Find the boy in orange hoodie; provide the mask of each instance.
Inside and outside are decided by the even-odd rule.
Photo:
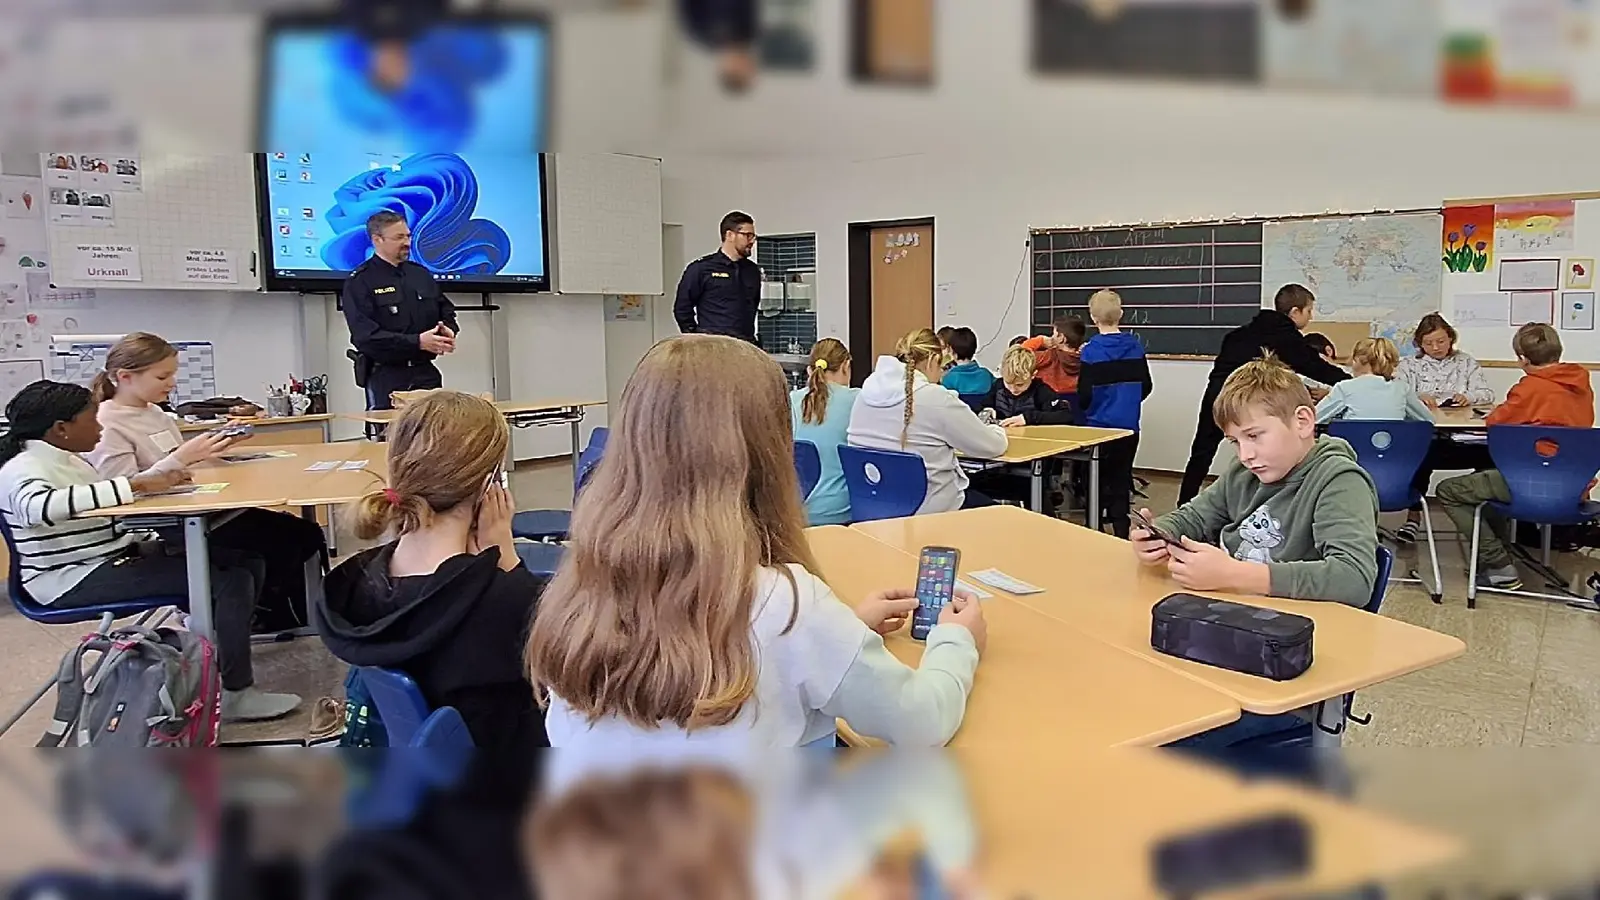
[[[1087,329],[1083,320],[1076,316],[1062,316],[1054,319],[1052,336],[1037,336],[1024,341],[1022,346],[1035,353],[1036,376],[1059,395],[1076,395],[1081,364],[1080,349],[1085,339]]]
[[[1486,418],[1487,425],[1542,425],[1592,428],[1595,420],[1595,400],[1588,371],[1579,365],[1560,362],[1562,347],[1558,333],[1550,325],[1531,323],[1520,327],[1511,345],[1525,374],[1508,392],[1507,399]],[[1509,502],[1510,496],[1504,476],[1493,469],[1444,480],[1437,489],[1437,498],[1461,535],[1471,533],[1476,506],[1487,501]],[[1484,509],[1479,545],[1479,586],[1508,590],[1520,590],[1522,583],[1506,546],[1509,539],[1508,521],[1488,507]]]

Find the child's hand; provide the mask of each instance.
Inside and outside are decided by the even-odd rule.
[[[882,636],[892,634],[904,626],[918,605],[914,589],[891,589],[878,592],[868,597],[855,608],[856,615],[872,630]]]
[[[1166,542],[1154,536],[1150,531],[1135,524],[1130,527],[1129,538],[1141,563],[1148,566],[1162,565],[1169,559],[1168,546]],[[1149,509],[1141,509],[1140,514],[1148,521],[1153,521],[1154,517]]]
[[[1009,428],[1026,427],[1025,417],[1021,414],[1003,420],[999,423],[1002,427]]]
[[[977,649],[981,657],[986,650],[987,628],[979,598],[967,591],[957,589],[951,602],[942,609],[937,624],[952,624],[967,628],[972,635]]]
[[[215,459],[227,451],[239,439],[234,436],[226,436],[212,432],[206,432],[187,441],[174,451],[174,455],[187,467]]]
[[[1182,537],[1182,547],[1169,547],[1168,569],[1174,580],[1187,589],[1205,591],[1221,591],[1235,588],[1238,582],[1237,573],[1241,562],[1234,559],[1225,549]]]
[[[138,474],[130,478],[130,485],[136,494],[153,494],[168,490],[189,481],[189,474],[184,469],[171,469],[169,470],[153,470]]]
[[[1436,410],[1440,408],[1440,401],[1432,395],[1428,394],[1420,394],[1419,398],[1428,408]]]
[[[1471,406],[1471,398],[1464,394],[1458,393],[1451,398],[1455,406],[1462,407],[1466,407]]]
[[[497,484],[491,484],[486,490],[477,513],[471,547],[474,553],[481,552],[491,546],[498,546],[501,550],[503,564],[514,564],[517,560],[511,528],[511,521],[514,511],[510,493]]]

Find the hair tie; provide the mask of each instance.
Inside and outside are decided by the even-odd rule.
[[[401,502],[401,498],[397,491],[391,488],[385,488],[382,492],[383,498],[392,506],[398,506]]]
[[[827,370],[828,366],[827,360],[818,358],[814,363],[814,367],[820,370]]]

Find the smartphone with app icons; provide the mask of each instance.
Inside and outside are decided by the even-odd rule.
[[[926,546],[920,552],[916,593],[918,604],[912,619],[912,637],[917,640],[925,640],[929,631],[937,622],[941,611],[953,599],[960,556],[959,550],[950,547]]]

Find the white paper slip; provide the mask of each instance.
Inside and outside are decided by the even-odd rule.
[[[342,463],[338,468],[342,471],[359,471],[365,469],[368,461],[362,460],[353,460]]]
[[[1043,593],[1044,589],[1026,583],[1016,579],[996,569],[988,569],[968,573],[969,577],[988,586],[1011,594],[1020,595]]]
[[[994,595],[966,581],[957,580],[957,588],[969,592],[981,600],[991,599]]]
[[[331,471],[339,466],[339,461],[320,461],[314,463],[307,467],[305,471],[312,472],[324,472]]]

